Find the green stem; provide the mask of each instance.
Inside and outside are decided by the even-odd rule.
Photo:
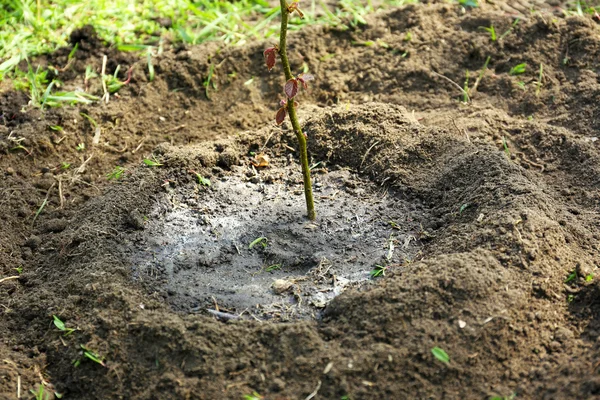
[[[297,117],[296,111],[293,99],[289,99],[287,104],[288,114],[299,144],[300,152],[300,159],[303,173],[305,197],[307,208],[307,215],[310,220],[316,220],[316,215],[313,198],[310,171],[308,160],[307,145],[306,138],[303,133]],[[289,14],[287,7],[288,7],[286,0],[280,0],[282,17],[281,24],[279,52],[281,59],[285,75],[287,81],[294,78],[292,74],[287,54],[286,45],[288,20]]]

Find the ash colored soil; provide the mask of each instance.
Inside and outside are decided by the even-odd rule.
[[[8,91],[0,95],[0,217],[0,274],[20,278],[0,282],[0,397],[15,399],[19,379],[24,397],[43,380],[70,399],[238,399],[255,391],[269,399],[342,399],[434,398],[473,399],[515,395],[519,399],[600,398],[600,253],[600,170],[598,94],[599,27],[592,18],[558,16],[548,4],[533,14],[525,3],[490,3],[462,14],[458,6],[432,3],[405,7],[369,16],[367,26],[347,31],[312,27],[290,36],[291,56],[296,71],[305,63],[317,77],[310,91],[300,96],[302,122],[308,137],[319,219],[313,224],[302,218],[302,187],[293,134],[287,124],[278,129],[272,122],[283,78],[263,67],[262,50],[269,42],[219,50],[215,44],[169,50],[156,60],[156,80],[147,82],[144,62],[106,48],[85,29],[73,37],[82,43],[65,88],[81,87],[86,64],[98,65],[106,52],[112,66],[135,64],[132,82],[107,104],[21,113],[27,95]],[[488,56],[492,59],[466,104],[452,80],[462,87],[467,69],[472,89]],[[51,322],[54,314],[78,331],[64,337]],[[211,64],[217,65],[215,90],[202,86]],[[79,112],[92,116],[101,126],[101,142],[93,144],[95,130]],[[81,344],[106,359],[104,367],[83,356]],[[64,66],[70,48],[41,61]],[[505,37],[494,42],[480,27],[493,25]],[[451,361],[445,365],[431,354],[435,346],[447,351]],[[117,164],[127,168],[121,179],[108,181],[106,177]],[[253,167],[260,152],[270,158],[268,167]],[[383,277],[368,277],[377,264],[388,266]],[[525,74],[509,75],[511,67],[527,62]],[[161,166],[149,167],[140,162],[152,153]],[[211,181],[211,186],[198,185],[196,173]],[[206,311],[217,309],[228,317],[218,318]],[[266,246],[248,244],[264,236]]]

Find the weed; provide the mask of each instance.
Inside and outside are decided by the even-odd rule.
[[[565,283],[569,283],[575,280],[577,276],[577,273],[578,272],[574,271],[570,273],[564,282]]]
[[[110,180],[116,180],[120,179],[125,171],[125,168],[124,168],[120,166],[115,166],[117,167],[114,167],[113,171],[108,174],[107,175],[107,179]]]
[[[18,267],[13,269],[19,274],[21,274],[23,270],[23,268],[22,267]]]
[[[85,145],[84,143],[80,143],[76,146],[76,150],[80,152],[85,150]]]
[[[149,81],[151,82],[154,80],[155,74],[154,66],[152,61],[153,53],[153,49],[152,47],[148,47],[147,52],[147,59],[148,73]]]
[[[163,166],[163,164],[157,161],[154,155],[152,155],[152,159],[148,159],[148,158],[143,159],[144,164],[151,167],[156,167]]]
[[[64,132],[64,130],[61,126],[57,125],[53,125],[55,126],[50,126],[50,129],[54,131],[60,132]]]
[[[431,351],[435,358],[444,363],[447,364],[450,362],[450,358],[448,354],[442,349],[441,348],[436,346],[437,347],[432,348]]]
[[[461,6],[475,8],[479,6],[478,0],[458,0],[458,2]]]
[[[62,331],[65,336],[67,336],[71,334],[77,330],[78,329],[72,328],[67,328],[63,321],[59,319],[56,315],[53,315],[53,322],[56,327],[61,331]]]
[[[92,351],[88,349],[83,345],[79,345],[83,351],[83,356],[105,367],[106,367],[106,365],[104,361],[104,357],[100,356],[99,354]],[[80,365],[77,362],[75,366],[76,366]]]
[[[267,272],[271,272],[276,270],[280,270],[282,268],[282,264],[280,262],[279,264],[275,264],[267,267],[265,270]]]
[[[509,74],[513,76],[522,74],[526,72],[527,63],[522,63],[515,66],[510,69]]]
[[[490,37],[491,41],[496,41],[497,39],[497,35],[495,29],[493,25],[490,25],[490,27],[480,27],[480,29],[482,29],[486,31],[490,34]]]
[[[199,185],[210,187],[211,185],[211,181],[208,179],[203,177],[202,175],[195,171],[191,170],[189,171],[194,174],[196,178]]]
[[[594,277],[594,274],[587,274],[585,278],[585,282],[589,282],[593,281]]]
[[[500,41],[504,39],[504,37],[505,37],[512,32],[512,31],[520,21],[520,19],[518,18],[516,18],[511,25],[508,30],[503,33],[498,39]]]
[[[471,206],[469,203],[465,203],[463,204],[462,204],[459,210],[459,215],[461,215],[463,211],[464,211]]]
[[[543,65],[544,64],[540,63],[538,78],[537,84],[536,87],[536,97],[539,97],[542,85],[543,77]]]
[[[370,271],[370,274],[372,278],[380,277],[381,276],[385,276],[385,271],[386,271],[388,267],[381,265],[375,265],[374,269]]]
[[[469,101],[469,93],[468,95],[469,87],[469,72],[470,71],[466,70],[464,86],[463,91],[463,103],[468,103]]]
[[[503,137],[502,142],[503,140],[503,145],[504,151],[506,155],[509,159],[511,158],[511,154],[506,138],[507,137]]]
[[[214,90],[218,90],[216,84],[213,79],[214,77],[214,72],[215,66],[211,62],[209,69],[209,71],[207,77],[203,83],[203,85],[205,88],[205,94],[207,99],[210,100],[209,91],[209,87],[210,89],[211,85]]]
[[[259,244],[262,245],[263,249],[267,247],[268,239],[265,237],[259,237],[251,242],[248,247],[248,249],[252,249],[255,246]]]
[[[62,162],[60,167],[62,170],[66,170],[70,168],[71,167],[71,163],[66,162]]]
[[[493,396],[488,399],[490,400],[514,400],[516,396],[516,393],[512,393],[511,395],[507,396]]]
[[[573,294],[569,294],[567,297],[567,301],[568,303],[572,303],[574,301],[575,297]]]
[[[45,392],[44,385],[40,384],[36,392],[34,389],[30,389],[30,393],[34,395],[35,400],[47,400],[51,399],[51,393],[47,392]]]
[[[243,399],[246,400],[261,400],[265,398],[256,392],[254,392],[251,394],[244,395]]]

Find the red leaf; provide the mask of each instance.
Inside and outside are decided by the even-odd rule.
[[[277,112],[276,117],[276,124],[279,125],[283,124],[284,121],[286,116],[287,111],[285,107],[281,107]]]
[[[276,62],[276,58],[277,50],[274,46],[270,48],[266,49],[263,54],[265,58],[266,64],[267,67],[269,71],[273,68]]]
[[[292,78],[292,79],[288,80],[285,85],[284,87],[284,91],[288,98],[292,98],[295,97],[298,91],[298,82],[296,79]]]

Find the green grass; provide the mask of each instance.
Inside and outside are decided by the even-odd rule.
[[[148,0],[141,2],[126,0],[92,0],[84,2],[76,0],[6,0],[0,10],[0,80],[23,60],[39,55],[49,53],[68,44],[69,35],[75,28],[90,24],[95,28],[100,38],[110,44],[117,45],[120,50],[143,50],[147,52],[148,46],[156,46],[161,52],[164,41],[196,44],[211,40],[219,40],[226,44],[242,44],[259,39],[274,37],[278,34],[280,12],[278,7],[271,7],[266,0],[239,0],[235,1],[221,0]],[[306,24],[320,23],[343,27],[365,23],[364,15],[383,7],[394,6],[417,2],[415,0],[381,0],[376,7],[371,0],[341,0],[336,9],[318,13],[323,5],[322,0],[304,0],[301,5],[306,16],[303,20],[296,17],[289,29],[295,30]],[[170,26],[160,25],[160,19],[170,19]]]
[[[69,36],[74,29],[90,24],[94,27],[100,39],[122,51],[140,52],[140,58],[147,58],[148,78],[153,82],[155,75],[153,57],[160,54],[168,43],[198,44],[208,41],[219,41],[226,45],[240,45],[262,39],[278,40],[280,7],[273,7],[265,0],[146,0],[142,2],[127,0],[92,0],[85,2],[74,0],[5,0],[0,8],[0,80],[11,79],[16,90],[27,90],[30,96],[30,106],[39,108],[58,107],[66,104],[91,103],[101,99],[86,93],[91,79],[97,78],[98,74],[88,67],[85,74],[85,91],[69,92],[61,91],[60,74],[69,69],[78,50],[77,45],[72,49],[64,66],[49,66],[45,69],[31,67],[34,57],[49,53],[68,45]],[[419,0],[340,0],[335,9],[326,8],[324,0],[303,0],[300,5],[305,15],[305,19],[293,18],[288,30],[297,30],[308,24],[322,24],[343,29],[366,23],[365,15],[383,8],[415,3]],[[100,76],[109,93],[114,93],[128,82],[117,79],[118,69],[114,73]],[[209,90],[217,89],[211,73],[204,83],[208,98]],[[26,71],[20,70],[26,60],[28,66]]]

